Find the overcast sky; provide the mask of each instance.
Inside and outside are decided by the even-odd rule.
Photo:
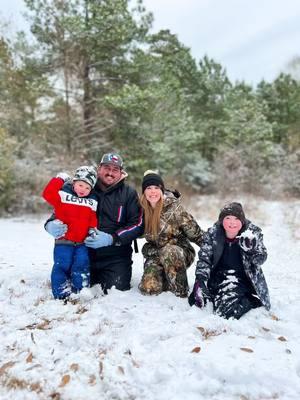
[[[193,55],[197,61],[206,54],[220,63],[226,68],[229,77],[232,81],[244,79],[247,83],[256,84],[263,78],[269,81],[273,80],[281,71],[285,71],[288,63],[296,56],[300,56],[300,0],[147,0],[143,1],[148,10],[154,12],[154,31],[161,29],[169,29],[173,33],[177,34],[180,41],[191,49]],[[0,12],[4,17],[13,19],[19,26],[23,24],[19,15],[22,6],[23,0],[0,0]]]

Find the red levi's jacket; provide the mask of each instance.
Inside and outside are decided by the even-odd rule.
[[[88,235],[89,228],[97,228],[97,217],[96,212],[98,203],[95,195],[91,194],[85,197],[78,197],[72,187],[72,183],[64,183],[63,179],[59,178],[52,178],[43,190],[42,196],[48,203],[54,207],[55,218],[60,220],[64,223],[68,225],[68,230],[64,236],[58,239],[64,239],[76,242],[83,242]]]

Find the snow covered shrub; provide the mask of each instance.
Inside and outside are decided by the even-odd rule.
[[[285,169],[284,167],[285,175],[285,191],[289,194],[294,195],[299,197],[300,195],[300,149],[299,149],[293,153],[288,155],[288,156],[285,160]]]
[[[273,167],[270,173],[270,180],[272,183],[273,190],[279,191],[280,190],[283,195],[289,195],[299,197],[300,195],[300,149],[293,152],[289,153],[280,146],[278,146],[280,149],[280,156],[278,153],[276,158],[274,158],[273,163]]]
[[[88,164],[88,161],[76,156],[72,153],[70,157],[53,151],[48,153],[38,145],[30,142],[24,149],[23,147],[21,154],[15,162],[16,167],[15,186],[14,192],[15,196],[14,211],[21,213],[32,213],[44,211],[48,213],[50,209],[46,202],[42,199],[41,194],[44,187],[50,178],[60,172],[66,172],[71,176],[79,165]]]
[[[215,176],[215,187],[216,191],[226,193],[230,192],[233,193],[241,191],[246,193],[261,194],[265,193],[272,183],[270,178],[270,174],[272,169],[272,164],[273,150],[271,145],[267,142],[255,142],[246,145],[242,143],[234,147],[221,147],[215,159],[213,169]]]
[[[187,184],[190,184],[191,187],[196,190],[201,190],[205,189],[207,191],[211,187],[213,183],[215,178],[209,161],[203,158],[198,154],[193,154],[190,158],[191,161],[184,166],[182,170],[182,176]]]
[[[27,212],[31,213],[39,211],[43,205],[43,199],[41,198],[41,194],[43,187],[46,182],[45,179],[46,171],[37,163],[35,159],[30,158],[18,159],[16,162],[17,170],[23,173],[16,175],[16,189],[15,187],[17,202],[15,206],[17,212]]]

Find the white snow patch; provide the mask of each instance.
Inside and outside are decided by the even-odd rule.
[[[212,314],[211,304],[202,310],[189,306],[186,299],[180,299],[169,293],[149,297],[141,295],[138,290],[143,261],[141,253],[134,255],[132,290],[123,293],[113,289],[104,297],[100,286],[84,290],[74,298],[74,304],[63,305],[60,301],[53,301],[49,281],[52,264],[53,241],[43,229],[44,219],[28,217],[11,219],[0,219],[0,316],[1,322],[0,361],[0,398],[19,400],[51,399],[76,400],[87,399],[158,400],[241,399],[256,400],[263,399],[298,400],[300,396],[300,276],[299,269],[300,253],[299,238],[292,234],[284,216],[288,204],[276,202],[263,202],[264,226],[260,222],[269,256],[263,268],[269,286],[272,306],[271,313],[262,308],[255,309],[239,320],[226,320]],[[188,271],[190,287],[194,282],[194,264]],[[205,229],[215,221],[199,221]]]

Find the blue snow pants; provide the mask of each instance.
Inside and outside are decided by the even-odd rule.
[[[53,295],[55,299],[63,299],[68,297],[72,293],[77,293],[84,287],[88,287],[90,283],[90,266],[88,250],[84,244],[77,245],[63,244],[55,244],[54,251],[54,263],[51,275],[51,283]]]

